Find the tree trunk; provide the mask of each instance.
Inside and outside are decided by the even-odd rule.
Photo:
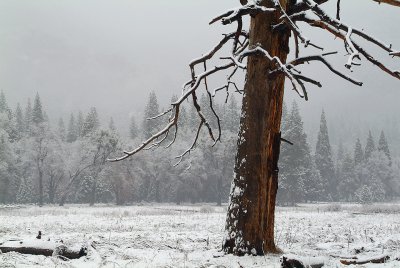
[[[38,164],[38,176],[39,186],[38,184],[39,190],[39,206],[42,207],[43,205],[43,173],[40,166]]]
[[[94,181],[93,182],[91,191],[90,196],[89,204],[90,206],[94,206],[94,205],[96,201],[97,184],[97,177],[98,176],[94,177]]]
[[[280,144],[280,130],[284,89],[284,76],[280,74],[273,76],[268,75],[269,71],[275,69],[277,65],[260,55],[248,57],[246,81],[244,92],[238,140],[238,149],[235,161],[235,175],[232,185],[226,223],[226,236],[223,246],[224,252],[239,255],[249,254],[262,255],[266,253],[279,253],[274,241],[274,219],[276,196],[278,185],[278,163]],[[277,23],[280,15],[276,12],[267,14],[259,14],[251,18],[250,29],[250,47],[260,45],[273,56],[278,56],[284,63],[289,51],[288,44],[290,35],[289,31],[272,31],[271,26]],[[271,7],[270,1],[261,1],[262,5]],[[287,0],[280,0],[282,6],[287,8]]]
[[[56,255],[65,257],[69,259],[76,259],[87,255],[87,251],[86,247],[82,247],[78,249],[76,248],[68,248],[62,244],[57,244],[53,242],[47,241],[39,241],[41,242],[33,241],[25,241],[7,241],[3,243],[0,243],[0,250],[2,253],[13,252],[17,252],[23,254],[50,256]]]

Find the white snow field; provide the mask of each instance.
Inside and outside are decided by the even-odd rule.
[[[148,204],[142,205],[118,207],[98,205],[94,207],[71,205],[64,207],[53,206],[40,208],[35,206],[17,207],[0,207],[0,243],[12,239],[35,239],[38,231],[42,231],[42,239],[53,241],[63,240],[66,245],[73,246],[88,245],[89,249],[88,256],[68,261],[64,261],[57,258],[32,255],[25,255],[13,252],[0,254],[0,267],[77,267],[81,268],[102,267],[258,267],[280,267],[279,255],[237,257],[222,254],[220,250],[224,232],[225,208],[208,205],[169,205]],[[386,264],[364,264],[357,267],[400,267],[400,261],[394,260],[400,256],[400,205],[395,204],[362,206],[358,205],[339,205],[319,204],[317,205],[301,205],[297,207],[277,208],[276,219],[276,238],[278,246],[286,253],[307,257],[320,256],[328,258],[325,267],[356,267],[355,265],[345,266],[339,262],[340,257],[356,256],[360,259],[388,254],[391,258]]]

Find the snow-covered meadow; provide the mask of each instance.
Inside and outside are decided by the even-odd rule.
[[[54,257],[24,255],[12,252],[0,254],[0,267],[80,267],[84,268],[99,267],[280,267],[279,255],[237,257],[222,254],[220,250],[224,232],[225,208],[208,205],[169,205],[148,204],[142,205],[118,207],[110,206],[100,206],[91,207],[74,205],[63,207],[40,207],[30,206],[0,208],[0,243],[12,239],[34,239],[40,229],[44,235],[42,239],[54,241],[62,240],[66,245],[70,246],[86,244],[89,248],[88,256],[69,261],[63,261]],[[339,257],[356,256],[360,258],[378,256],[386,253],[392,258],[387,264],[366,264],[361,267],[400,267],[400,261],[393,260],[400,255],[400,205],[393,204],[381,205],[343,205],[319,204],[277,208],[276,220],[276,242],[285,253],[306,256],[323,256],[327,258],[326,267],[346,267],[339,262]]]

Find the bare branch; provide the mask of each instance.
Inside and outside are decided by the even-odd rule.
[[[398,79],[400,79],[400,75],[398,71],[396,70],[392,70],[366,52],[359,44],[353,41],[353,44],[356,49],[369,61],[380,68],[380,69],[394,77]],[[304,17],[304,21],[308,23],[311,26],[316,27],[327,30],[329,32],[335,36],[343,40],[345,40],[345,35],[341,31],[337,29],[325,22],[320,20],[315,20],[311,19],[308,17]],[[398,52],[393,53],[398,55]]]
[[[301,65],[305,63],[307,63],[311,61],[319,61],[323,63],[327,68],[335,74],[348,81],[361,87],[363,83],[354,79],[347,75],[337,70],[327,61],[325,57],[329,55],[335,54],[338,52],[329,52],[331,53],[327,53],[319,55],[315,55],[298,58],[288,63],[289,69],[291,65],[292,66],[296,66]]]
[[[378,4],[382,3],[394,6],[400,7],[400,1],[398,0],[372,0],[374,1],[380,3]]]
[[[233,22],[246,15],[253,15],[253,16],[259,13],[269,12],[273,12],[276,10],[273,8],[267,8],[263,6],[258,5],[254,3],[251,3],[228,11],[211,20],[210,25],[218,21],[220,21],[225,25],[230,24]]]
[[[169,108],[169,109],[153,117],[148,118],[145,120],[153,120],[161,117],[171,112],[173,108]]]

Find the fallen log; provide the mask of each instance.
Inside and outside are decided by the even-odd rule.
[[[340,260],[341,263],[345,265],[351,265],[355,264],[356,265],[360,265],[370,263],[378,264],[387,262],[390,258],[389,256],[385,255],[379,255],[381,256],[377,256],[368,258],[362,258],[354,259],[348,260],[350,259],[344,259]]]
[[[4,253],[11,252],[15,252],[23,254],[39,255],[48,256],[58,256],[62,258],[72,259],[76,259],[87,255],[87,247],[77,247],[69,248],[62,243],[58,243],[50,241],[45,241],[37,239],[35,240],[7,241],[0,244],[0,252]]]
[[[281,267],[284,268],[319,268],[323,267],[326,261],[326,258],[320,257],[303,257],[292,255],[285,255],[281,257]]]

